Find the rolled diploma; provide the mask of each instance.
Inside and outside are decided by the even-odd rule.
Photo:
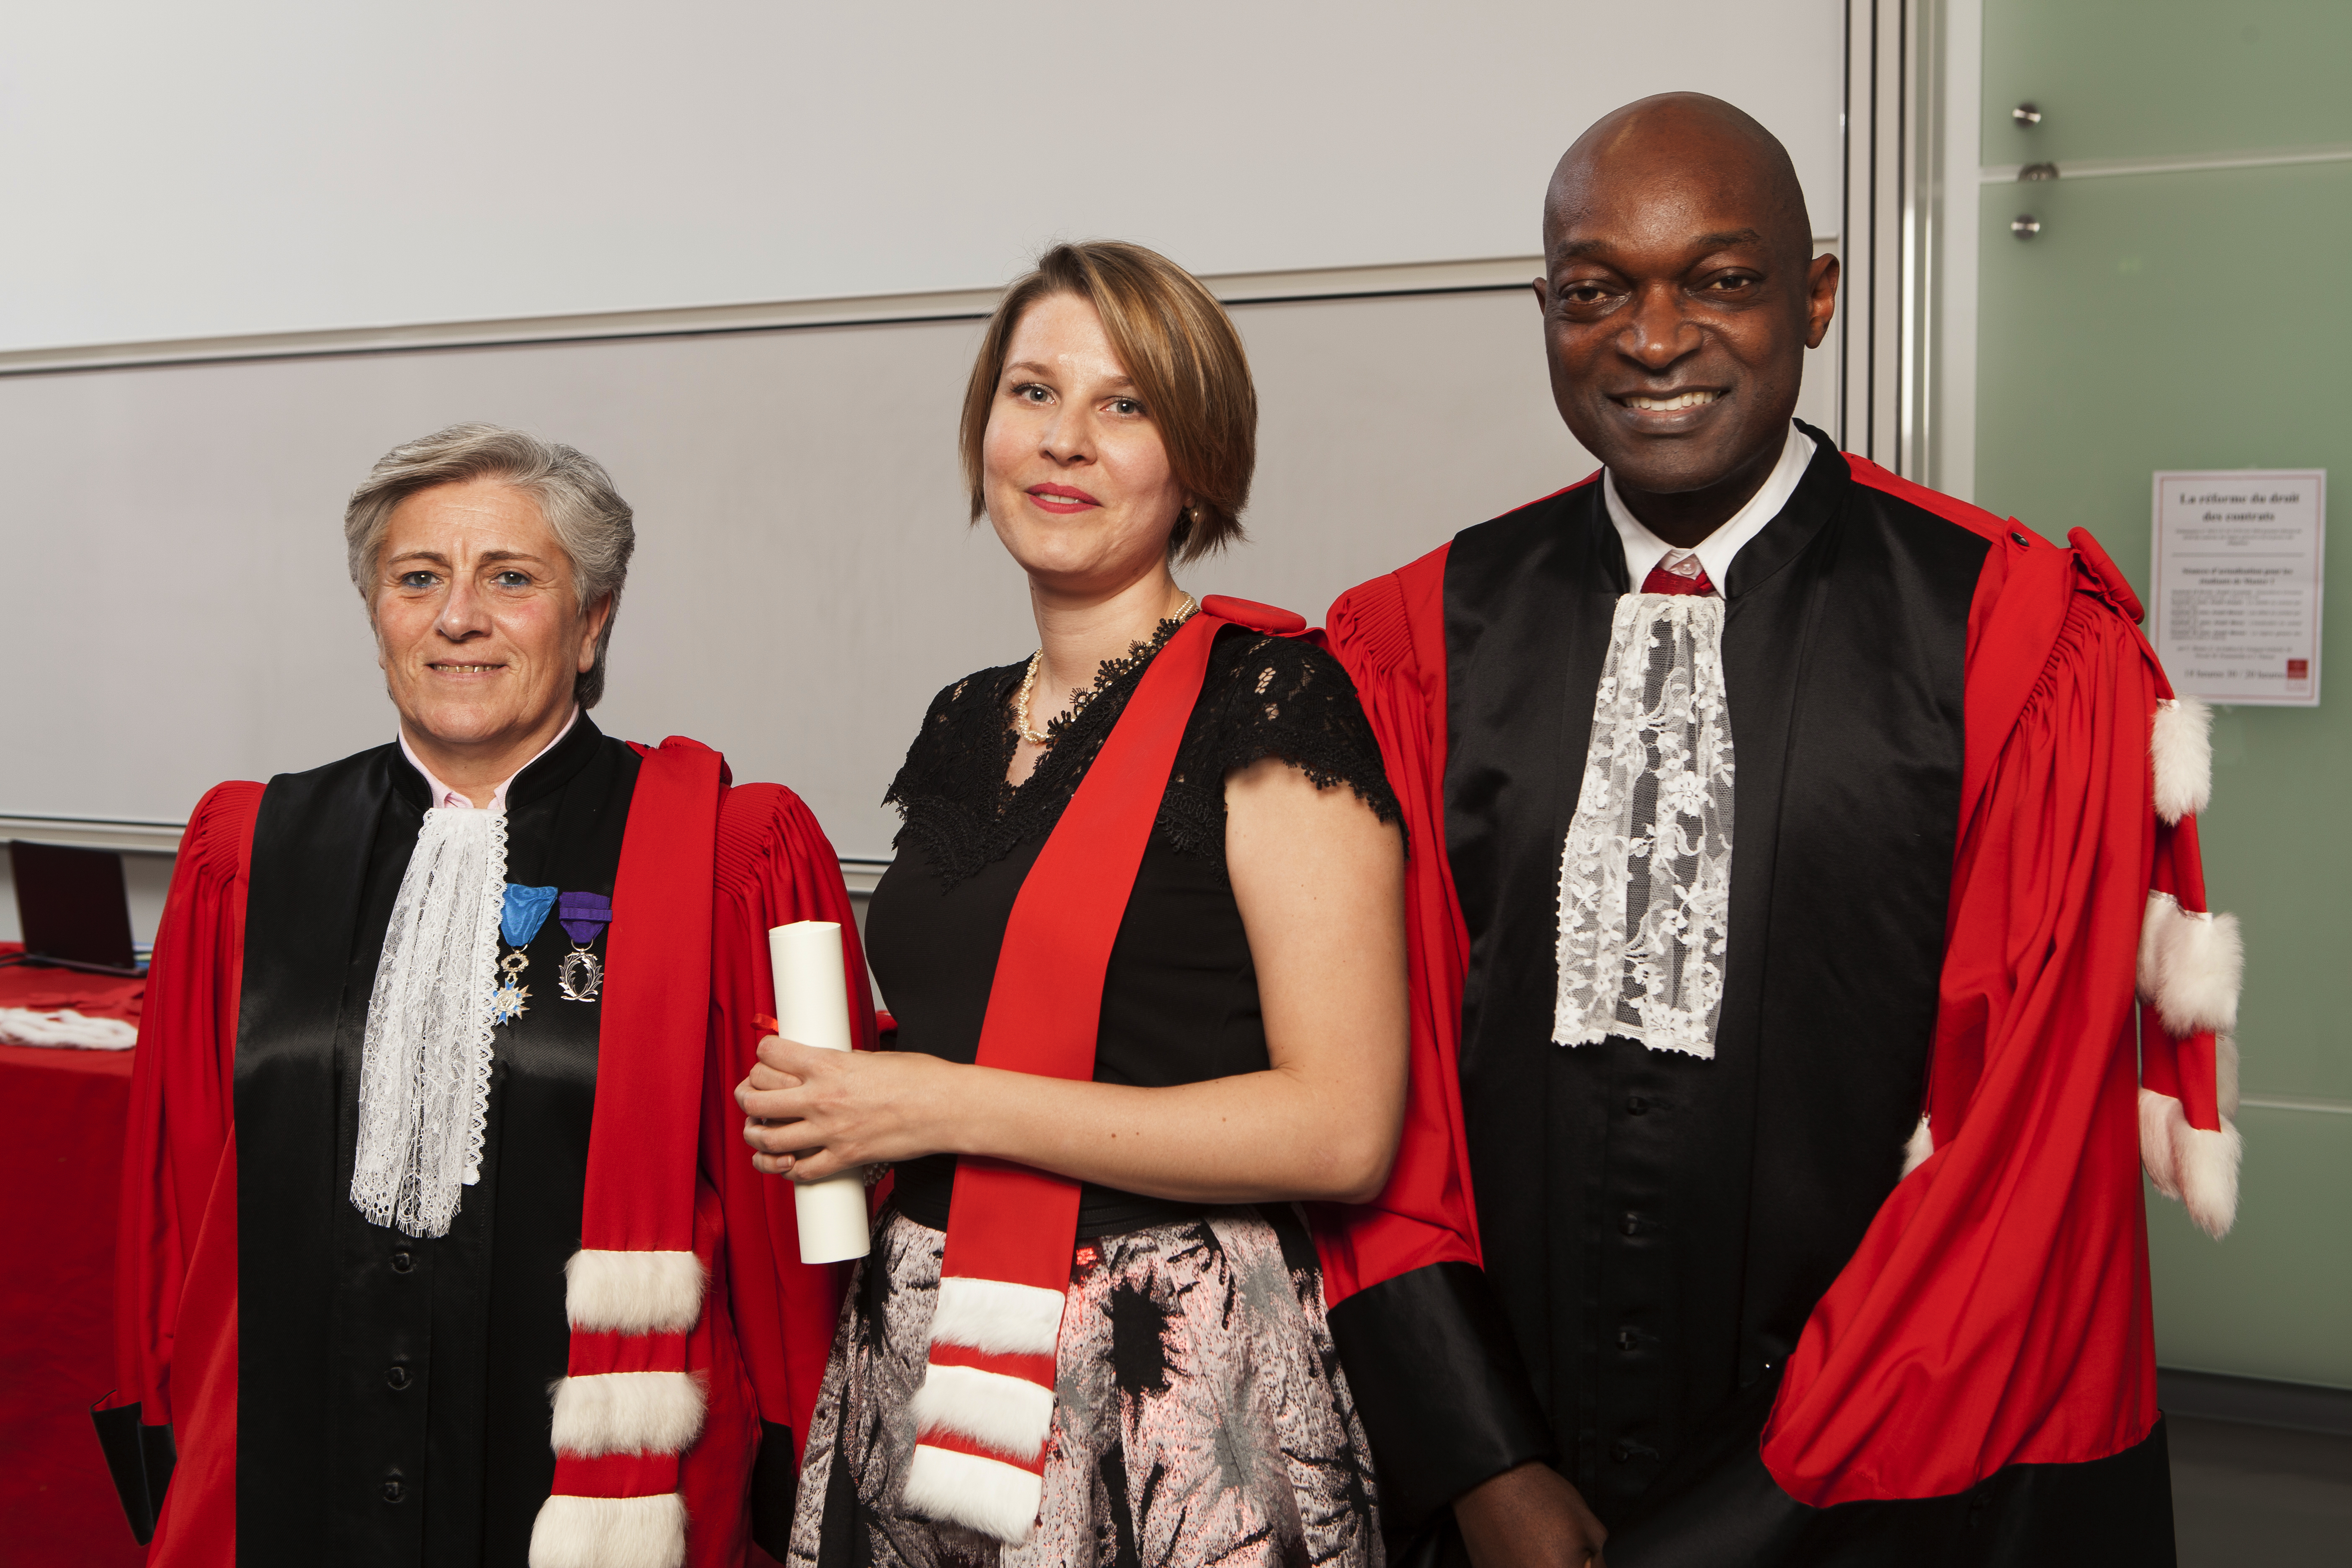
[[[772,928],[769,934],[777,1018],[783,1037],[812,1047],[847,1051],[851,1044],[841,931],[838,922],[804,921]],[[804,1263],[814,1265],[865,1258],[871,1248],[864,1167],[856,1167],[823,1181],[795,1185],[795,1198],[801,1256]]]

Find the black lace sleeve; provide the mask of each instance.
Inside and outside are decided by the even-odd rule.
[[[1223,863],[1225,823],[1223,787],[1227,775],[1271,755],[1296,766],[1319,788],[1348,787],[1385,823],[1401,823],[1401,810],[1354,687],[1343,667],[1327,652],[1297,640],[1228,630],[1213,651],[1202,698],[1180,750],[1160,826],[1174,847]]]
[[[952,884],[1008,850],[1033,826],[1005,810],[1013,795],[1003,783],[1015,742],[1004,716],[1004,703],[1024,667],[1018,665],[981,671],[951,684],[935,698],[884,800],[902,814],[902,827],[895,841],[897,847],[919,847],[941,879]]]

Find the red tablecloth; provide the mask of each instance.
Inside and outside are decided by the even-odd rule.
[[[112,1386],[112,1274],[121,1149],[133,1052],[0,1047],[0,1562],[11,1568],[126,1568],[144,1560],[121,1514],[87,1409]],[[144,982],[12,966],[0,968],[0,1006],[63,1009],[136,1022]]]

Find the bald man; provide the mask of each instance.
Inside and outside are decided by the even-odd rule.
[[[1636,102],[1595,124],[1561,159],[1545,205],[1546,274],[1534,284],[1559,413],[1603,469],[1341,597],[1328,624],[1381,734],[1412,830],[1416,1042],[1413,1113],[1378,1225],[1359,1225],[1332,1281],[1332,1324],[1411,1562],[1613,1564],[2171,1563],[2170,1492],[2154,1373],[2139,1163],[2219,1235],[2234,1207],[2233,1081],[2234,933],[2205,911],[2192,814],[2206,797],[2201,709],[2172,700],[2127,585],[2082,531],[2069,548],[1849,456],[1793,416],[1804,357],[1832,324],[1839,264],[1811,254],[1803,194],[1780,142],[1729,104],[1676,94]]]

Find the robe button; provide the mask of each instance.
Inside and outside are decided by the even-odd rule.
[[[404,1486],[398,1478],[388,1479],[383,1483],[382,1495],[384,1500],[390,1503],[399,1503],[404,1500],[405,1493]]]
[[[410,1273],[415,1268],[415,1259],[412,1253],[404,1249],[396,1251],[391,1257],[391,1267],[395,1273],[404,1274]]]
[[[1623,1235],[1630,1237],[1637,1235],[1642,1227],[1642,1219],[1638,1213],[1627,1212],[1621,1220],[1621,1230]]]
[[[1644,1115],[1650,1108],[1650,1102],[1643,1096],[1635,1095],[1628,1098],[1625,1103],[1625,1109],[1628,1114],[1635,1116]]]
[[[396,1392],[405,1390],[414,1380],[408,1368],[402,1365],[394,1365],[386,1372],[386,1382],[389,1387]]]
[[[1616,1337],[1617,1347],[1622,1352],[1631,1353],[1638,1348],[1638,1333],[1631,1328],[1621,1328]]]
[[[1656,1459],[1659,1456],[1657,1450],[1631,1439],[1620,1437],[1612,1447],[1612,1458],[1620,1463],[1629,1462],[1637,1458]]]

